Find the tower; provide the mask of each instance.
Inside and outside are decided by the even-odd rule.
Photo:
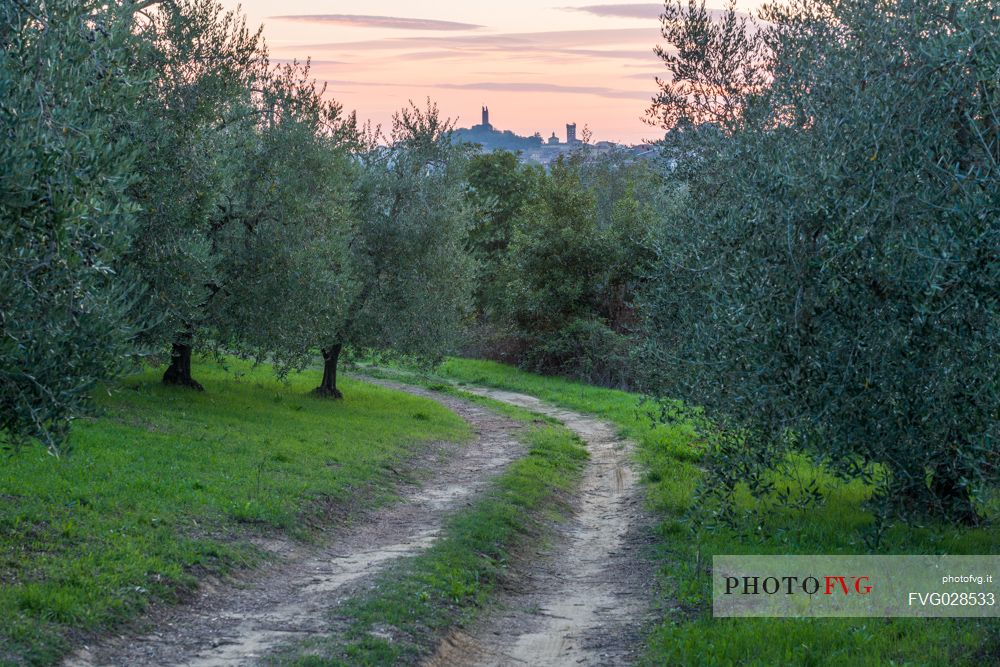
[[[487,106],[482,106],[482,126],[486,128],[490,128],[489,117],[489,111]]]
[[[576,123],[566,124],[567,144],[574,144],[577,142],[576,133]]]

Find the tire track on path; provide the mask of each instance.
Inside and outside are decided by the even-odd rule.
[[[550,405],[526,394],[462,386],[463,390],[555,418],[585,440],[591,456],[581,482],[575,518],[564,527],[553,551],[534,561],[506,601],[505,609],[468,631],[452,633],[425,664],[429,667],[470,667],[620,665],[632,663],[641,651],[643,626],[649,619],[654,567],[642,554],[648,519],[644,513],[631,454],[632,444],[619,436],[617,427],[604,421]]]

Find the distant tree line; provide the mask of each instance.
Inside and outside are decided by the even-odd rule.
[[[632,356],[638,319],[633,300],[651,264],[651,236],[658,207],[665,207],[671,189],[655,162],[637,161],[628,149],[594,155],[585,147],[554,162],[549,169],[520,163],[512,153],[497,152],[472,159],[468,174],[468,196],[475,218],[468,237],[478,272],[474,290],[475,316],[465,343],[471,353],[517,363],[530,370],[562,375],[609,386],[628,387],[634,383]]]
[[[595,152],[585,145],[543,170],[505,151],[479,155],[454,140],[452,127],[432,103],[402,109],[384,136],[324,97],[305,64],[271,66],[261,34],[213,0],[18,0],[0,5],[0,161],[0,434],[10,443],[38,438],[57,454],[96,384],[152,358],[167,361],[164,382],[199,390],[190,362],[197,351],[268,361],[281,376],[321,356],[325,372],[317,394],[338,398],[337,369],[344,350],[381,350],[433,359],[455,350],[662,398],[663,418],[693,420],[706,435],[704,498],[725,519],[741,487],[762,498],[782,498],[773,473],[805,454],[834,474],[871,483],[877,518],[939,516],[976,523],[1000,480],[997,440],[1000,411],[1000,35],[995,4],[978,0],[887,1],[793,0],[766,5],[758,22],[729,8],[716,18],[700,3],[665,5],[660,50],[666,71],[649,111],[649,122],[667,132],[658,157],[640,160],[627,151]]]

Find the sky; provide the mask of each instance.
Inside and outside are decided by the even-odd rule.
[[[566,123],[578,123],[578,136],[586,124],[595,141],[607,140],[631,144],[661,136],[661,132],[641,121],[657,88],[654,77],[664,69],[652,48],[661,41],[658,17],[663,3],[593,3],[568,0],[422,1],[382,0],[222,0],[229,9],[240,5],[252,26],[263,25],[273,62],[312,59],[314,77],[328,83],[327,93],[362,120],[389,127],[392,114],[411,100],[422,105],[428,97],[461,128],[480,123],[481,106],[489,106],[492,126],[527,136],[539,131],[546,139],[554,132],[564,141]]]

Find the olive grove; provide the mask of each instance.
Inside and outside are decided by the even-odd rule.
[[[40,439],[54,455],[64,450],[70,422],[86,412],[94,386],[147,361],[167,360],[163,383],[201,390],[190,369],[195,352],[268,361],[279,375],[309,365],[320,348],[328,359],[345,345],[435,357],[451,347],[467,309],[471,266],[464,248],[467,221],[462,187],[466,149],[451,144],[449,124],[432,105],[402,109],[385,143],[378,131],[365,132],[310,76],[308,63],[272,66],[260,30],[251,30],[238,12],[225,11],[217,0],[124,0],[109,3],[20,0],[0,8],[0,117],[4,136],[0,151],[4,166],[0,188],[0,441],[10,445]],[[336,356],[322,386],[335,396]]]

